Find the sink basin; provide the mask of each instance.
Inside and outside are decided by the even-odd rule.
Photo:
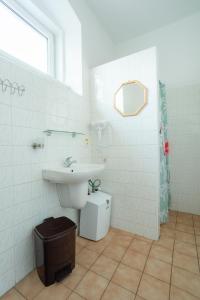
[[[75,164],[72,166],[67,168],[65,167],[59,167],[47,168],[43,170],[43,178],[52,182],[57,183],[67,184],[68,183],[76,183],[80,182],[87,181],[94,176],[96,176],[101,173],[101,172],[104,168],[104,165],[100,164]]]
[[[88,180],[100,174],[105,168],[103,164],[73,164],[72,166],[67,168],[65,167],[54,167],[44,168],[42,172],[44,179],[57,184],[57,189],[61,206],[64,207],[80,209],[85,206],[88,196]]]

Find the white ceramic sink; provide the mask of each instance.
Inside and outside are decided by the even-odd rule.
[[[66,207],[80,209],[86,204],[88,196],[88,180],[92,178],[96,178],[105,168],[103,164],[80,164],[76,163],[69,167],[54,167],[44,168],[42,172],[44,179],[57,184],[57,190],[59,195],[59,199],[62,207]]]
[[[87,181],[94,176],[96,176],[101,173],[101,172],[104,168],[104,164],[75,164],[70,167],[55,167],[43,169],[43,178],[52,182],[57,183],[67,184],[68,183],[76,183],[80,182]]]

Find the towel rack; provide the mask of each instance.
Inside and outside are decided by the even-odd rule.
[[[4,80],[0,78],[0,84],[2,92],[4,93],[9,90],[10,90],[10,94],[13,95],[16,93],[20,96],[23,96],[25,92],[25,87],[23,85],[19,85],[17,82],[13,82],[13,83],[8,79],[4,79]]]

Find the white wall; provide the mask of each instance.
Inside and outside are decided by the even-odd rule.
[[[109,146],[99,148],[93,139],[93,160],[97,162],[102,162],[106,159],[106,169],[104,173],[101,177],[102,181],[102,189],[113,196],[112,209],[112,218],[111,222],[112,226],[143,235],[150,238],[157,239],[159,235],[159,159],[158,136],[158,116],[157,81],[157,72],[156,49],[153,48],[140,52],[106,64],[93,69],[92,74],[92,92],[91,96],[92,114],[92,120],[106,120],[110,122],[112,129],[112,142]],[[132,80],[136,79],[142,82],[148,89],[148,104],[140,114],[136,117],[123,118],[113,107],[113,97],[115,92],[124,81]]]
[[[200,49],[200,36],[199,32],[200,24],[200,12],[185,19],[147,34],[128,41],[117,46],[117,58],[139,50],[152,46],[156,46],[158,50],[159,66],[159,79],[166,83],[167,87],[168,114],[169,120],[170,158],[171,183],[172,201],[172,208],[177,210],[195,213],[200,213],[199,191],[199,177],[200,171],[198,159],[198,151],[200,144],[200,133],[199,120],[200,98],[199,88],[200,80],[200,61],[199,57]]]
[[[199,81],[200,59],[199,61],[200,43],[199,29],[200,25],[200,13],[191,16],[180,21],[154,31],[147,34],[117,45],[117,53],[116,57],[121,57],[156,45],[158,51],[159,67],[159,79],[163,81],[168,85],[184,84],[188,82],[195,82]]]
[[[170,101],[168,101],[169,121],[169,136],[171,147],[170,165],[171,177],[171,185],[172,201],[171,208],[177,210],[196,214],[200,214],[200,201],[199,197],[200,193],[200,187],[199,183],[200,173],[199,151],[200,147],[200,84],[187,84],[174,87],[168,89],[168,97]]]
[[[48,136],[44,135],[43,130],[50,128],[57,129],[78,131],[87,133],[87,126],[89,122],[89,104],[87,100],[75,94],[64,85],[40,73],[9,62],[0,57],[0,77],[24,85],[26,89],[25,95],[21,97],[2,92],[0,86],[0,296],[13,286],[34,268],[34,249],[32,235],[32,229],[46,217],[65,215],[77,221],[77,211],[61,208],[58,199],[55,186],[42,180],[42,167],[46,164],[61,164],[65,157],[72,155],[77,161],[90,161],[90,147],[85,144],[84,137],[73,138],[64,134]],[[44,150],[35,150],[31,149],[31,143],[39,138],[44,139],[45,145]]]
[[[63,77],[64,82],[76,92],[82,95],[83,91],[82,65],[82,44],[81,25],[79,20],[71,6],[68,0],[59,0],[59,6],[56,1],[42,0],[31,0],[39,9],[46,16],[60,28],[61,34],[61,40],[63,37],[63,42],[62,49],[59,49],[59,53],[56,53],[57,62],[61,63],[63,67]],[[27,0],[21,0],[21,4],[26,5],[28,10],[32,10],[33,12],[33,7],[29,7],[31,4],[26,4]],[[44,21],[44,17],[40,17],[40,21]],[[61,58],[62,54],[64,56]],[[37,18],[37,14],[35,17]],[[59,60],[63,59],[63,61]]]
[[[69,0],[72,7],[76,13],[80,21],[82,30],[82,55],[83,77],[83,85],[85,90],[85,94],[89,96],[90,90],[90,68],[104,63],[112,60],[114,56],[115,50],[115,46],[111,39],[107,33],[101,25],[96,17],[89,7],[87,6],[86,1],[78,0]]]
[[[96,17],[88,6],[86,5],[86,1],[78,0],[69,0],[71,4],[78,16],[82,26],[83,53],[84,59],[89,67],[93,67],[109,61],[113,59],[114,52],[115,50],[114,46],[115,46],[107,33],[101,25]]]

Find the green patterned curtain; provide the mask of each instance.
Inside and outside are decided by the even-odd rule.
[[[169,184],[170,182],[169,163],[168,153],[165,152],[165,145],[168,141],[167,130],[167,110],[166,95],[166,91],[165,84],[159,81],[160,103],[160,223],[166,223],[168,219],[168,213],[170,202],[170,189]]]

